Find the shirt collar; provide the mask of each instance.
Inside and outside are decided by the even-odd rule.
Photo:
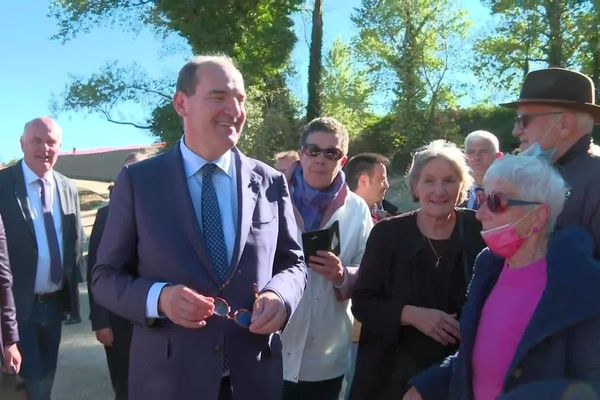
[[[209,162],[191,150],[185,143],[184,137],[180,142],[180,150],[182,155],[185,173],[187,178],[194,176],[203,166]],[[232,178],[233,173],[231,169],[232,152],[229,150],[212,162],[229,177]]]
[[[40,178],[27,164],[23,159],[21,164],[25,182],[28,185],[38,181]],[[41,179],[45,180],[47,184],[53,185],[54,182],[52,170],[49,170]]]

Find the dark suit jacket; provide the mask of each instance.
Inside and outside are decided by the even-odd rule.
[[[19,163],[0,171],[0,214],[4,222],[11,266],[14,281],[13,290],[18,321],[26,320],[31,312],[33,301],[35,278],[37,270],[37,246],[21,164]],[[77,272],[82,262],[82,233],[78,192],[75,185],[67,178],[54,170],[54,175],[58,189],[62,214],[63,240],[63,263],[64,283],[62,291],[62,310],[74,317],[79,317],[79,305]]]
[[[107,219],[109,210],[109,206],[107,205],[98,209],[90,236],[89,241],[87,261],[87,278],[88,292],[90,307],[90,313],[89,317],[94,331],[101,329],[110,327],[110,312],[98,305],[94,299],[91,289],[91,271],[96,262],[98,248],[103,234]]]
[[[202,329],[186,329],[163,318],[151,326],[147,323],[145,310],[148,290],[156,282],[183,284],[204,295],[225,297],[233,311],[240,308],[253,309],[253,285],[276,292],[284,300],[289,317],[300,301],[306,282],[306,270],[300,246],[295,239],[297,230],[286,182],[283,175],[261,162],[248,158],[234,148],[233,160],[236,164],[238,188],[238,209],[237,234],[227,284],[221,285],[209,258],[196,218],[185,175],[179,145],[164,154],[124,167],[117,180],[111,196],[111,206],[97,261],[92,272],[92,288],[96,301],[101,305],[135,323],[130,356],[130,399],[217,399],[223,371],[223,348],[227,342],[234,399],[280,399],[282,387],[281,341],[278,333],[263,336],[254,334],[230,321],[213,316]]]
[[[8,252],[4,227],[1,217],[0,220],[0,365],[2,364],[3,352],[3,346],[17,342],[19,340],[17,328],[15,306],[12,291],[12,277],[9,262]]]

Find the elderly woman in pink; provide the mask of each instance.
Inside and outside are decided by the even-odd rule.
[[[484,178],[485,194],[480,195],[477,217],[482,223],[482,236],[488,247],[476,259],[474,275],[460,321],[461,343],[458,352],[439,365],[430,368],[410,380],[412,386],[404,396],[404,400],[425,399],[596,399],[600,398],[600,272],[600,264],[593,258],[594,244],[590,234],[579,227],[564,227],[552,234],[555,221],[563,206],[566,192],[565,183],[557,171],[541,158],[526,156],[506,156],[493,163]]]

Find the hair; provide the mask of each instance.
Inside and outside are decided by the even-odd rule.
[[[31,120],[25,123],[21,137],[21,140],[24,140],[31,128],[35,125],[43,124],[57,132],[60,138],[62,139],[62,129],[55,120],[46,116],[38,117]]]
[[[136,162],[143,160],[147,158],[147,155],[141,152],[133,152],[128,154],[125,158],[123,162],[123,165],[127,165]]]
[[[296,161],[299,160],[299,156],[297,151],[295,150],[289,150],[287,151],[283,151],[276,153],[274,157],[276,161],[277,160],[287,158],[292,159]]]
[[[198,76],[196,72],[201,65],[208,64],[230,65],[237,69],[232,58],[222,53],[218,53],[214,54],[197,56],[188,61],[180,70],[178,76],[176,84],[176,91],[185,93],[186,95],[190,96],[194,94],[198,83]]]
[[[302,128],[300,136],[300,147],[304,146],[308,137],[311,133],[320,131],[332,134],[339,140],[340,148],[345,156],[348,153],[349,139],[348,133],[344,125],[332,117],[319,117],[312,120]]]
[[[585,113],[581,112],[576,112],[575,115],[577,127],[580,130],[585,133],[592,133],[594,126],[595,120],[594,122],[594,117],[590,114]]]
[[[347,183],[351,191],[355,191],[358,185],[359,176],[366,173],[370,178],[372,175],[374,166],[377,164],[381,164],[388,168],[390,163],[389,159],[382,155],[377,153],[361,153],[354,156],[349,160],[344,169]]]
[[[473,185],[473,179],[470,173],[470,170],[466,163],[464,154],[461,149],[451,142],[441,139],[435,140],[424,146],[416,150],[413,154],[412,161],[407,173],[410,188],[412,197],[415,202],[420,200],[414,195],[414,188],[425,165],[435,159],[441,159],[447,161],[452,165],[456,172],[462,185],[457,202],[458,205],[466,200],[469,188]]]
[[[468,134],[465,138],[464,145],[465,151],[468,143],[472,140],[480,141],[484,140],[488,142],[492,145],[494,152],[497,153],[500,151],[499,141],[497,137],[492,133],[488,131],[482,130],[477,130]]]
[[[565,181],[554,167],[547,161],[539,157],[525,156],[506,155],[494,161],[486,173],[483,180],[484,183],[491,178],[497,178],[505,180],[515,188],[520,200],[535,201],[548,205],[550,209],[550,213],[546,227],[546,232],[552,232],[557,218],[563,208],[567,192],[567,187]]]

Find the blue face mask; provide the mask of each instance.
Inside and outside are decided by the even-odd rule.
[[[542,149],[539,143],[545,139],[553,128],[554,128],[555,124],[554,124],[545,133],[540,140],[534,143],[529,147],[525,150],[519,153],[519,156],[539,157],[551,163],[553,162],[553,158],[556,152],[556,148],[548,149],[546,150]]]
[[[519,153],[519,156],[539,157],[551,163],[556,152],[556,148],[549,149],[547,150],[543,150],[540,145],[538,141],[533,144],[525,150]]]

